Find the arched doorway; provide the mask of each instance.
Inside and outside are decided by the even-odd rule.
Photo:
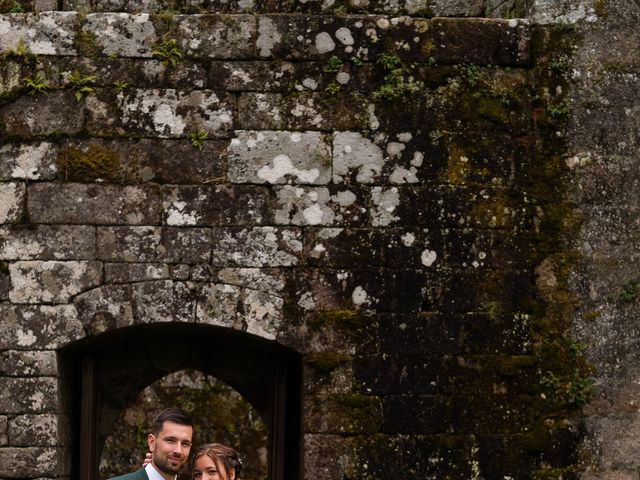
[[[99,475],[101,479],[107,479],[131,472],[139,468],[142,459],[148,450],[147,435],[149,428],[158,412],[169,406],[176,406],[190,412],[197,426],[194,442],[195,446],[214,441],[234,446],[241,454],[243,466],[242,478],[254,480],[267,480],[268,471],[268,430],[260,415],[240,394],[225,383],[214,377],[192,369],[183,369],[169,374],[148,386],[124,409],[111,429],[102,449],[99,461]],[[189,465],[181,472],[180,479],[191,479]]]
[[[71,419],[72,466],[78,480],[93,480],[97,478],[99,456],[110,429],[124,408],[148,385],[172,372],[182,369],[193,369],[220,379],[242,395],[257,410],[268,430],[268,471],[270,480],[298,479],[300,467],[300,410],[301,359],[298,354],[276,343],[242,332],[220,327],[175,323],[131,326],[74,343],[59,353],[64,372],[65,404]]]

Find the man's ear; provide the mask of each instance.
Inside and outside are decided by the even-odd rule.
[[[229,471],[229,480],[235,480],[235,469],[233,468],[232,467]]]
[[[150,453],[151,452],[153,452],[155,447],[156,441],[155,436],[151,433],[149,433],[148,436],[147,440]]]

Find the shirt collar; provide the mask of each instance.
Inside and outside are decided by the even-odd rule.
[[[151,463],[150,463],[146,465],[145,470],[149,479],[150,480],[165,480],[155,468]],[[178,476],[174,477],[175,478]]]

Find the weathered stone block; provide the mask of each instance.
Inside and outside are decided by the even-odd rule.
[[[256,17],[251,15],[218,15],[176,15],[172,20],[169,36],[175,36],[179,49],[186,55],[191,57],[223,59],[244,59],[253,57],[257,35]]]
[[[526,66],[531,62],[530,43],[530,27],[527,21],[514,19],[508,20],[486,19],[453,19],[437,18],[431,21],[431,28],[433,48],[431,54],[438,63],[447,64],[466,64],[513,66]]]
[[[283,301],[282,297],[250,288],[244,288],[226,284],[206,284],[201,293],[201,298],[198,303],[196,321],[199,323],[223,326],[248,332],[258,336],[272,340],[276,338],[283,320]]]
[[[49,142],[41,142],[30,144],[6,144],[0,147],[0,180],[24,179],[25,180],[50,180],[54,178],[57,172],[57,168],[54,161],[56,152],[55,145]]]
[[[324,228],[320,229],[306,230],[304,241],[304,257],[306,265],[321,266],[331,268],[379,268],[382,263],[382,251],[384,247],[381,233],[373,230],[367,229]]]
[[[157,188],[143,186],[124,186],[77,184],[53,184],[40,183],[30,185],[28,189],[28,208],[31,220],[37,223],[65,224],[114,225],[157,225],[161,223],[161,200],[160,193]]]
[[[354,93],[345,94],[338,97],[333,96],[328,93],[314,94],[301,91],[298,95],[285,96],[278,94],[252,93],[241,94],[238,105],[238,127],[247,130],[331,130],[355,130],[368,129],[370,116],[365,99],[358,94]]]
[[[62,455],[59,449],[52,448],[26,447],[24,448],[0,448],[0,476],[7,479],[20,478],[56,478],[60,475],[64,475],[67,471],[61,459]]]
[[[340,183],[352,179],[358,183],[372,183],[377,180],[382,172],[384,161],[384,155],[382,149],[366,138],[357,132],[338,132],[334,134],[333,143],[333,182]]]
[[[307,397],[303,399],[303,410],[304,428],[305,432],[332,434],[370,434],[377,433],[382,423],[382,409],[381,402],[379,397],[350,393],[343,393],[311,398]]]
[[[8,417],[3,415],[0,415],[0,447],[5,447],[8,443]]]
[[[181,322],[193,322],[196,317],[196,295],[187,284],[180,282],[174,282],[170,280],[163,281],[150,281],[137,283],[132,285],[132,293],[133,313],[136,323]]]
[[[165,221],[167,225],[178,226],[214,226],[237,225],[260,225],[270,221],[270,214],[271,194],[268,188],[260,186],[247,186],[237,185],[229,186],[207,185],[205,186],[182,186],[166,187],[164,191],[164,203]]]
[[[34,0],[34,11],[36,12],[53,11],[58,10],[58,2],[55,0]]]
[[[26,190],[25,184],[12,182],[10,183],[1,182],[0,185],[0,225],[8,223],[14,223],[20,220],[24,211],[24,201]]]
[[[233,92],[240,91],[258,91],[265,92],[290,91],[297,65],[291,62],[245,61],[231,62],[213,61],[209,67],[209,87],[216,91],[228,91]]]
[[[38,446],[39,447],[53,447],[58,445],[59,416],[54,414],[47,414],[39,415],[30,414],[13,417],[9,422],[9,436],[12,447]]]
[[[119,328],[134,325],[132,301],[132,283],[123,285],[105,285],[98,288],[81,293],[74,298],[74,303],[77,310],[78,320],[87,335],[95,335]]]
[[[100,260],[112,262],[157,262],[180,263],[197,263],[209,261],[211,252],[211,230],[207,229],[193,228],[151,227],[142,226],[140,227],[98,227],[97,236],[97,255]]]
[[[252,228],[213,228],[213,244],[212,265],[222,267],[273,267],[292,266],[299,263],[303,247],[301,230],[294,228],[256,227]]]
[[[365,312],[352,302],[349,309],[316,310],[305,314],[304,343],[304,350],[312,354],[311,358],[306,360],[307,366],[322,373],[322,367],[336,362],[343,363],[348,356],[370,354],[378,351],[378,341],[376,337],[377,327],[377,317],[369,312]],[[356,295],[367,294],[361,285],[355,289]],[[326,361],[323,366],[323,357]],[[307,302],[311,298],[305,298]]]
[[[58,387],[57,378],[53,377],[40,377],[36,378],[14,377],[0,377],[0,410],[9,414],[40,413],[46,413],[59,410],[60,406],[58,403]]]
[[[12,284],[12,289],[9,295],[10,300],[15,303],[67,303],[71,297],[82,291],[92,288],[100,284],[102,280],[102,262],[90,262],[70,261],[66,262],[52,261],[21,261],[13,263],[9,266]]]
[[[74,307],[69,305],[51,306],[39,306],[13,305],[6,303],[0,303],[0,315],[7,321],[5,329],[0,337],[0,350],[27,349],[43,349],[50,350],[59,348],[85,336],[83,328],[77,318],[77,313]]]
[[[51,350],[33,351],[8,350],[0,353],[0,375],[13,376],[25,375],[34,376],[56,376],[58,373],[56,352]]]
[[[590,428],[595,441],[599,449],[603,449],[601,455],[606,462],[600,466],[607,468],[613,467],[627,469],[633,469],[637,468],[638,462],[634,456],[629,454],[633,449],[633,445],[640,437],[640,413],[636,412],[626,412],[606,417],[605,416],[593,418],[590,422]]]
[[[353,363],[353,375],[359,391],[377,395],[385,395],[393,393],[410,394],[420,394],[433,395],[450,393],[445,367],[441,358],[435,355],[417,355],[411,351],[410,347],[406,347],[404,351],[398,354],[369,355],[355,357]]]
[[[89,141],[73,140],[62,143],[55,158],[54,172],[58,170],[58,176],[64,180],[81,182],[96,181],[114,183],[137,184],[141,182],[147,182],[179,184],[185,183],[196,184],[222,179],[225,173],[226,142],[216,141],[203,141],[200,148],[196,148],[187,140],[173,140],[145,139],[134,141],[128,139],[116,140],[93,139]],[[188,162],[183,161],[188,158]]]
[[[0,115],[3,120],[2,132],[7,136],[25,137],[60,134],[72,135],[80,132],[84,125],[84,106],[76,101],[72,93],[68,91],[56,91],[47,95],[21,96],[16,100],[0,107]]]
[[[303,440],[304,444],[304,458],[303,462],[304,470],[304,478],[312,477],[316,480],[334,480],[338,478],[349,478],[347,475],[351,472],[357,471],[357,461],[354,457],[353,452],[353,447],[348,438],[342,436],[310,433],[306,433]],[[329,463],[327,459],[335,459]]]
[[[368,193],[358,188],[342,188],[330,185],[326,188],[293,186],[285,186],[274,189],[276,197],[275,223],[282,225],[324,225],[328,226],[339,225],[364,225],[368,219],[368,212],[364,205],[368,205]]]
[[[107,285],[85,292],[77,296],[74,301],[79,313],[79,319],[89,335],[93,335],[129,325],[165,322],[194,322],[196,312],[196,305],[199,289],[196,285],[191,286],[181,282],[176,282],[169,280],[159,280],[155,281],[145,281],[131,284]]]
[[[165,280],[170,278],[170,268],[167,264],[159,263],[106,263],[104,267],[105,271],[105,283],[124,283],[139,282],[149,280]],[[184,279],[188,279],[188,266],[183,266],[187,268],[187,275]],[[173,275],[171,278],[174,279]]]
[[[378,134],[374,136],[367,137],[358,132],[334,132],[333,171],[333,181],[340,183],[367,183],[416,184],[431,180],[438,175],[442,162],[443,155],[435,145],[420,132],[403,131],[399,133],[384,135]]]
[[[434,16],[439,17],[482,17],[484,10],[484,0],[429,0],[429,7]]]
[[[87,97],[88,122],[87,127],[90,133],[97,135],[139,135],[166,138],[184,137],[201,132],[211,137],[226,137],[233,127],[235,114],[235,99],[225,94],[220,94],[206,90],[195,90],[188,92],[171,89],[129,89],[115,94],[112,90],[99,90],[95,96]]]
[[[150,20],[149,14],[145,13],[132,15],[124,13],[101,13],[87,15],[81,31],[89,37],[103,55],[116,55],[126,57],[142,57],[151,58],[154,44],[160,41],[153,24]]]
[[[15,48],[22,40],[31,53],[38,55],[76,55],[74,44],[76,36],[76,26],[79,15],[75,12],[45,12],[40,14],[18,15],[7,15],[0,17],[0,52]]]
[[[21,63],[5,60],[0,67],[0,95],[9,95],[13,92],[17,91],[21,86],[22,80],[24,78],[23,67]]]
[[[286,279],[284,271],[279,269],[245,268],[223,268],[218,271],[216,275],[219,283],[232,285],[245,288],[250,288],[254,290],[271,294],[282,296],[285,286]]]
[[[348,17],[332,16],[315,16],[269,15],[260,17],[258,27],[259,34],[257,42],[258,53],[261,58],[268,58],[272,57],[288,59],[304,60],[322,58],[327,58],[332,55],[344,58],[356,57],[362,60],[372,60],[383,51],[385,34],[390,25],[389,20],[383,17],[352,15]]]
[[[304,311],[341,310],[362,310],[378,308],[385,289],[384,281],[379,274],[372,274],[372,270],[341,270],[316,268],[312,269],[297,268],[295,272],[295,304]]]
[[[90,260],[95,259],[95,228],[85,226],[66,226],[38,225],[31,229],[16,228],[0,228],[0,260]]]
[[[454,478],[461,479],[471,478],[478,473],[479,469],[477,440],[474,435],[449,433],[442,435],[381,435],[365,437],[355,437],[353,441],[359,467],[356,471],[362,471],[365,464],[367,473],[374,478],[386,478],[395,476],[397,472],[411,472],[409,478],[434,479]],[[484,476],[484,470],[480,470]],[[496,476],[490,478],[502,478]]]
[[[325,184],[329,182],[330,176],[330,147],[324,135],[319,132],[285,132],[263,131],[237,131],[228,149],[229,179],[235,183],[261,183],[278,184],[283,183],[306,184]]]

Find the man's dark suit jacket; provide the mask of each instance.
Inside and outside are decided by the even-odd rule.
[[[148,476],[144,468],[140,469],[135,472],[124,475],[110,479],[111,480],[149,480]]]

